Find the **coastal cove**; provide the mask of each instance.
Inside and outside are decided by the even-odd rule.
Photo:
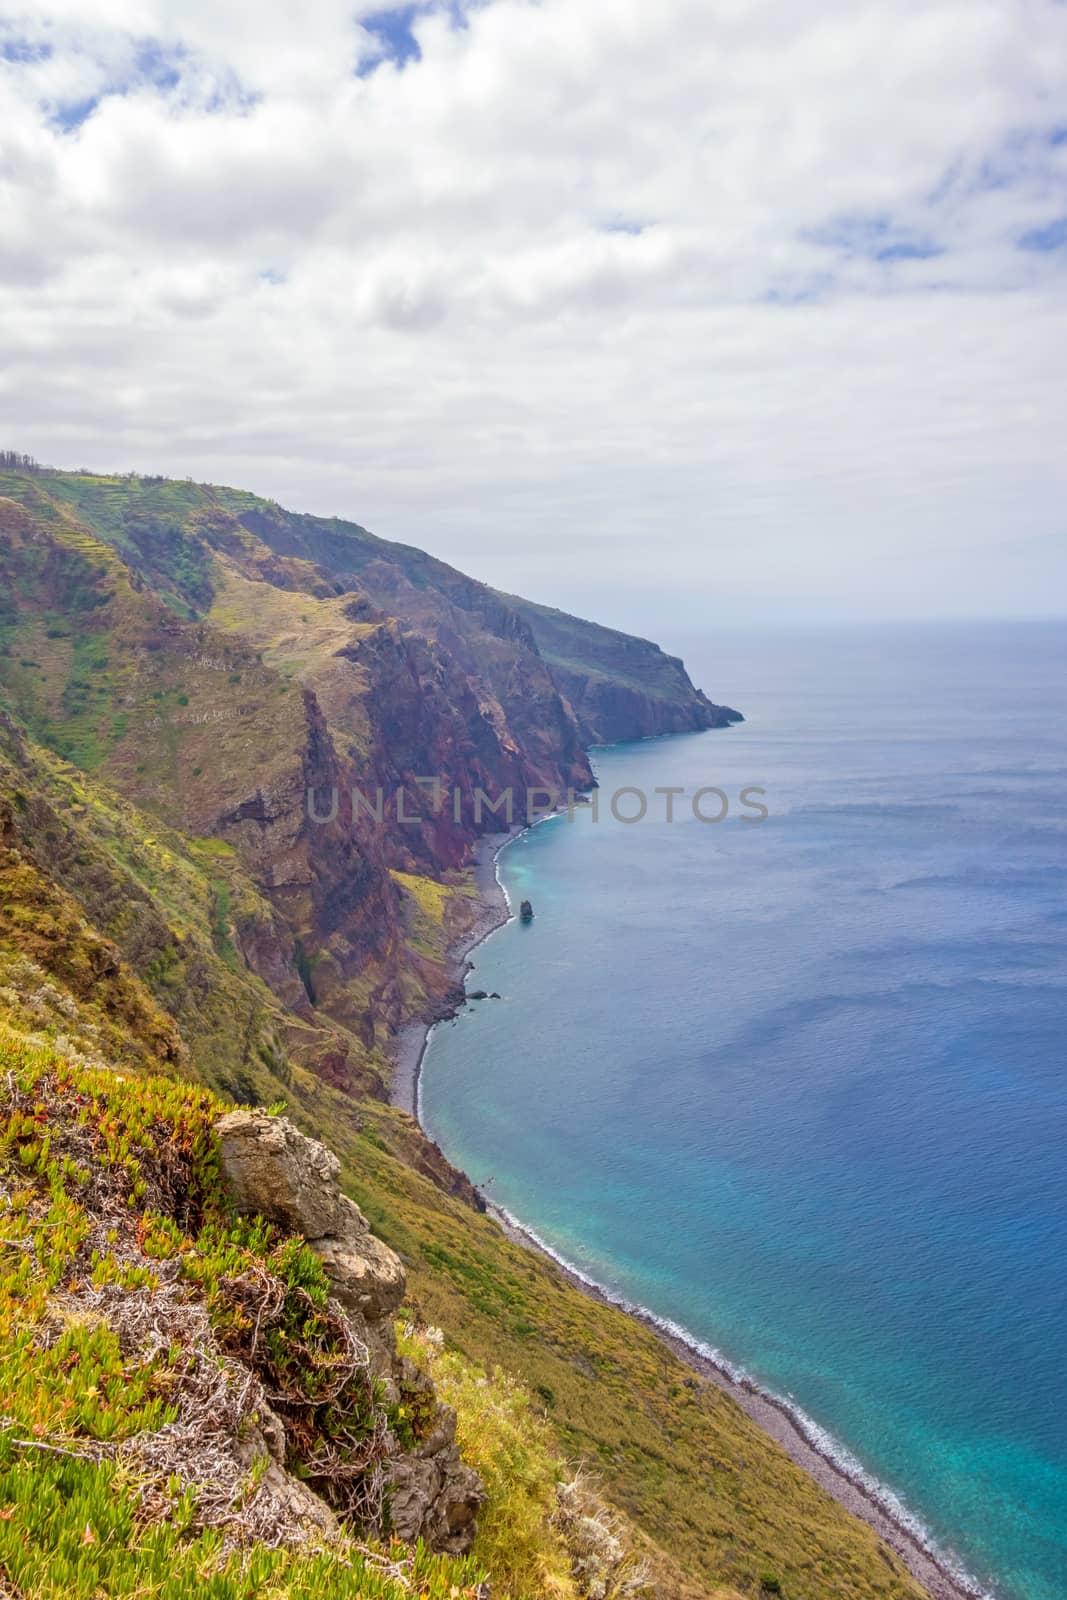
[[[749,719],[745,728],[594,751],[601,784],[764,783],[772,816],[764,828],[624,827],[554,819],[518,837],[497,863],[512,903],[528,895],[538,914],[529,929],[508,921],[493,861],[502,840],[483,841],[478,868],[482,912],[470,935],[477,986],[502,993],[435,1028],[423,1068],[420,1112],[428,1131],[485,1192],[506,1223],[565,1263],[591,1291],[642,1310],[696,1367],[717,1380],[833,1495],[879,1530],[935,1595],[982,1591],[1047,1600],[1064,1592],[1062,1379],[1051,1356],[1063,1327],[1056,1244],[1065,1236],[1054,1145],[1065,1107],[1052,1067],[1066,975],[1061,911],[1064,753],[1060,727],[1065,632],[1050,625],[1026,643],[1011,629],[912,630],[905,638],[816,635],[764,640],[760,675],[730,677],[727,653],[686,651],[698,674],[725,687]],[[1005,1421],[1019,1361],[1028,1361],[1045,1402],[1023,1407],[1014,1439]],[[410,1107],[424,1029],[403,1037],[393,1099]],[[956,1203],[960,1176],[982,1162],[989,1172],[970,1219]],[[862,1149],[851,1109],[861,1102],[877,1123]],[[857,898],[874,929],[866,951],[857,935]],[[935,678],[943,689],[935,708],[919,692]],[[876,1313],[872,1335],[858,1327],[859,1308]],[[1008,1029],[1011,1008],[1028,1022]]]

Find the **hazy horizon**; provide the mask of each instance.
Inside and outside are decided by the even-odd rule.
[[[311,0],[298,14],[277,0],[257,8],[254,29],[230,9],[165,0],[46,0],[0,21],[0,177],[6,201],[0,252],[0,442],[48,461],[226,482],[420,546],[495,586],[648,633],[715,622],[1045,615],[1067,606],[1067,467],[1062,376],[1067,338],[1067,8],[1053,0],[819,0],[807,7],[697,0],[418,0]]]

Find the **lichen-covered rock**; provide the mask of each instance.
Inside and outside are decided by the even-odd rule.
[[[338,1189],[339,1161],[324,1145],[305,1136],[287,1119],[239,1109],[220,1119],[217,1129],[223,1171],[240,1210],[262,1214],[291,1233],[302,1234],[321,1259],[335,1295],[342,1305],[373,1323],[391,1317],[403,1299],[407,1282],[399,1256],[373,1235],[360,1209]]]
[[[310,1241],[318,1254],[338,1300],[350,1310],[357,1311],[370,1322],[393,1316],[403,1300],[406,1284],[404,1268],[396,1254],[368,1231],[355,1238],[327,1238]]]

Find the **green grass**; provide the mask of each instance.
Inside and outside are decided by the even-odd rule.
[[[0,1028],[0,1165],[6,1193],[0,1265],[0,1575],[22,1595],[239,1595],[244,1600],[264,1585],[280,1594],[429,1595],[444,1600],[479,1583],[477,1561],[439,1559],[377,1545],[363,1555],[344,1537],[314,1557],[242,1541],[241,1513],[256,1495],[267,1459],[252,1460],[228,1522],[201,1516],[202,1482],[183,1480],[180,1450],[161,1482],[126,1450],[175,1423],[189,1360],[212,1360],[208,1351],[185,1352],[180,1339],[197,1305],[205,1308],[219,1348],[267,1384],[287,1428],[292,1467],[318,1486],[324,1462],[364,1452],[397,1422],[364,1367],[354,1367],[320,1262],[300,1239],[287,1239],[263,1219],[231,1217],[220,1178],[213,1124],[222,1107],[199,1087],[158,1080],[128,1080],[75,1065]],[[151,1341],[139,1356],[132,1334],[141,1294],[155,1295],[165,1281],[187,1297],[172,1316],[170,1341]],[[98,1292],[109,1290],[105,1321]]]
[[[447,1330],[449,1341],[467,1361],[520,1374],[531,1391],[547,1396],[546,1415],[562,1457],[591,1464],[610,1498],[693,1577],[748,1597],[760,1595],[762,1574],[777,1573],[789,1600],[917,1600],[924,1592],[874,1534],[829,1498],[716,1386],[698,1379],[649,1329],[574,1289],[552,1263],[511,1242],[491,1219],[478,1216],[362,1140],[344,1166],[350,1189],[378,1232],[407,1260],[411,1294],[423,1319]]]
[[[123,1472],[113,1465],[67,1460],[30,1459],[15,1448],[9,1436],[0,1434],[0,1587],[26,1600],[191,1600],[412,1600],[458,1600],[479,1594],[479,1575],[475,1564],[431,1556],[424,1551],[365,1551],[347,1547],[311,1553],[263,1548],[226,1553],[221,1534],[209,1530],[191,1538],[182,1527],[180,1506],[173,1522],[145,1526]]]

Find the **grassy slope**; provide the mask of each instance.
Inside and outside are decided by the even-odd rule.
[[[359,1369],[339,1391],[331,1364],[345,1345],[326,1305],[328,1287],[320,1265],[300,1241],[285,1241],[261,1220],[229,1217],[210,1130],[220,1108],[208,1093],[160,1080],[127,1080],[72,1064],[50,1048],[33,1047],[0,1025],[0,1172],[4,1190],[0,1280],[0,1592],[33,1600],[60,1595],[89,1600],[104,1594],[125,1600],[245,1600],[262,1592],[298,1600],[358,1594],[369,1600],[451,1600],[480,1592],[481,1557],[453,1560],[334,1540],[322,1551],[271,1548],[264,1538],[279,1507],[260,1493],[269,1457],[251,1446],[233,1483],[222,1477],[207,1498],[202,1477],[186,1477],[182,1427],[195,1417],[223,1454],[240,1439],[228,1416],[254,1426],[255,1413],[241,1409],[260,1381],[299,1398],[290,1449],[303,1437],[308,1462],[338,1439],[366,1440],[375,1427],[409,1428],[402,1405],[389,1409]],[[282,1311],[257,1307],[240,1284],[279,1295]],[[512,1484],[500,1503],[514,1517],[529,1490]]]
[[[791,1600],[858,1600],[862,1597],[918,1597],[923,1591],[873,1534],[833,1502],[715,1386],[698,1380],[648,1328],[575,1290],[553,1264],[510,1242],[491,1219],[476,1216],[388,1157],[365,1132],[348,1147],[344,1172],[349,1188],[377,1230],[406,1260],[412,1294],[424,1318],[441,1325],[464,1355],[518,1372],[542,1399],[554,1429],[569,1457],[584,1460],[604,1479],[612,1498],[692,1572],[751,1596],[759,1593],[763,1575],[775,1575]]]
[[[652,698],[677,699],[693,694],[682,663],[664,652],[654,643],[513,595],[501,595],[502,599],[530,624],[542,655],[549,663],[595,678],[614,680]]]
[[[648,641],[518,597],[492,591],[417,548],[383,539],[348,519],[295,515],[249,492],[211,485],[70,473],[42,473],[37,481],[42,491],[64,502],[127,558],[151,573],[154,587],[187,615],[191,607],[200,615],[210,602],[208,578],[194,537],[220,515],[260,517],[268,542],[274,525],[281,543],[329,570],[361,581],[373,595],[378,582],[393,590],[398,577],[419,594],[468,609],[500,602],[530,626],[545,660],[594,679],[618,683],[650,697],[689,705],[695,694],[682,664]],[[23,495],[24,475],[0,473],[0,494]],[[169,531],[165,540],[136,539],[139,525],[154,521]]]
[[[23,1025],[52,1036],[72,1036],[86,1052],[147,1070],[174,1070],[235,1097],[268,1101],[289,1091],[300,1024],[237,957],[235,920],[270,925],[270,911],[240,869],[232,850],[217,841],[190,839],[176,833],[0,722],[0,998]]]

